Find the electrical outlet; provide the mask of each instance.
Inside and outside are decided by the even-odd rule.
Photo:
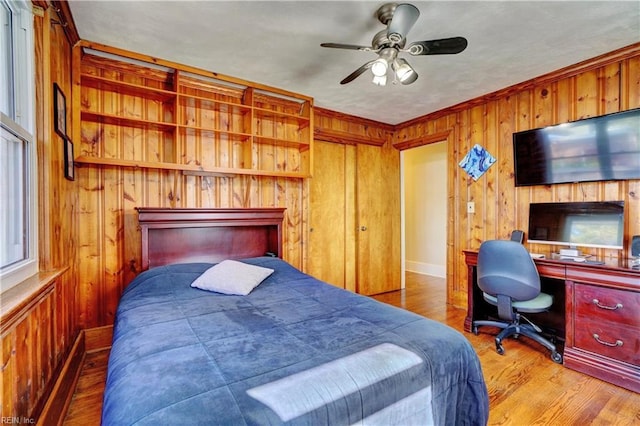
[[[474,213],[475,213],[475,203],[473,202],[467,202],[467,213],[471,214]]]

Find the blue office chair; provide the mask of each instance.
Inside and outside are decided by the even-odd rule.
[[[505,240],[490,240],[482,243],[478,254],[477,267],[477,282],[479,287],[483,292],[484,300],[498,308],[498,316],[501,321],[483,320],[473,321],[472,328],[474,334],[478,335],[478,327],[486,325],[504,329],[495,337],[496,349],[499,354],[504,354],[502,341],[505,337],[524,335],[541,344],[551,351],[551,359],[558,364],[562,364],[562,355],[557,350],[555,344],[541,335],[542,330],[520,313],[538,313],[548,311],[553,302],[553,296],[541,292],[539,275],[536,267],[530,255],[524,246],[518,242]],[[523,318],[527,323],[520,323]]]

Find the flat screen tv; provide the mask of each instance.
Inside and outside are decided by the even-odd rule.
[[[530,203],[529,215],[528,242],[576,247],[588,247],[618,249],[623,250],[624,222],[624,201],[608,201],[604,202],[573,202],[551,203]]]
[[[543,185],[592,181],[640,179],[640,109],[626,111],[543,128],[513,133],[515,186]]]

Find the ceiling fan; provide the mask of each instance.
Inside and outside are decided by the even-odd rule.
[[[377,53],[379,57],[366,63],[342,80],[339,84],[346,84],[352,81],[369,69],[373,72],[373,83],[382,86],[386,85],[388,72],[391,68],[394,77],[404,85],[411,84],[417,80],[418,74],[405,59],[399,57],[400,52],[406,52],[413,56],[451,54],[461,53],[467,46],[467,40],[463,37],[455,37],[442,39],[414,42],[406,46],[406,36],[418,19],[420,12],[414,5],[408,4],[387,3],[381,6],[376,13],[376,17],[387,28],[378,32],[373,38],[371,46],[364,46],[336,43],[322,43],[321,47],[356,50]]]

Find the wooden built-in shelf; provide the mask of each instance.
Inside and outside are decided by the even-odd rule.
[[[185,175],[194,176],[217,176],[232,177],[236,175],[246,175],[276,177],[293,178],[308,178],[311,174],[294,171],[267,171],[256,169],[240,168],[210,167],[206,168],[197,165],[166,162],[154,162],[109,158],[85,156],[78,156],[74,162],[78,165],[97,165],[111,167],[120,167],[144,169],[170,170],[179,171]]]
[[[180,93],[177,94],[179,101],[179,107],[189,107],[199,108],[223,113],[242,114],[250,114],[252,110],[252,106],[245,105],[238,103],[222,101],[205,97]],[[198,106],[184,105],[183,104],[189,101],[193,102]]]
[[[311,177],[309,173],[282,171],[281,172],[275,171],[264,171],[257,169],[220,168],[210,168],[212,169],[188,170],[183,171],[183,174],[189,176],[222,176],[231,177],[237,175],[260,176],[270,177],[291,178],[302,179]]]
[[[283,120],[289,123],[293,123],[298,125],[300,129],[308,127],[310,123],[310,119],[311,118],[292,114],[276,111],[255,107],[253,109],[257,118],[262,119],[270,120],[272,121]]]
[[[199,134],[200,135],[207,134],[211,135],[215,134],[222,135],[226,135],[229,139],[243,142],[244,141],[249,141],[253,135],[247,133],[228,130],[194,126],[188,125],[177,125],[178,129],[184,134],[195,135]]]
[[[302,151],[307,151],[310,147],[310,142],[305,142],[290,140],[281,139],[267,136],[255,135],[253,140],[257,143],[262,144],[267,144],[288,147],[294,147],[298,148]]]
[[[103,91],[108,91],[133,96],[138,96],[161,101],[169,101],[176,98],[176,92],[157,88],[133,84],[122,81],[118,81],[93,75],[83,74],[81,77],[81,84],[85,87],[89,87]]]
[[[214,176],[247,175],[298,178],[305,178],[311,175],[311,148],[313,140],[312,98],[276,89],[270,90],[262,86],[152,58],[144,62],[137,53],[126,57],[127,52],[80,41],[78,49],[90,48],[75,57],[79,62],[76,69],[80,69],[79,88],[82,108],[79,115],[81,132],[76,152],[85,154],[75,158],[75,163],[106,167],[127,167],[163,170],[176,170],[195,175],[210,175]],[[126,128],[142,129],[142,133],[120,132],[101,128],[102,124]],[[127,153],[127,158],[103,157],[104,153]],[[217,162],[223,163],[205,167],[194,164],[213,164]],[[147,161],[156,157],[161,161]]]
[[[129,127],[152,130],[167,131],[172,131],[176,129],[176,123],[160,122],[156,121],[117,115],[87,111],[81,111],[81,119],[85,121],[113,125],[124,127]]]

